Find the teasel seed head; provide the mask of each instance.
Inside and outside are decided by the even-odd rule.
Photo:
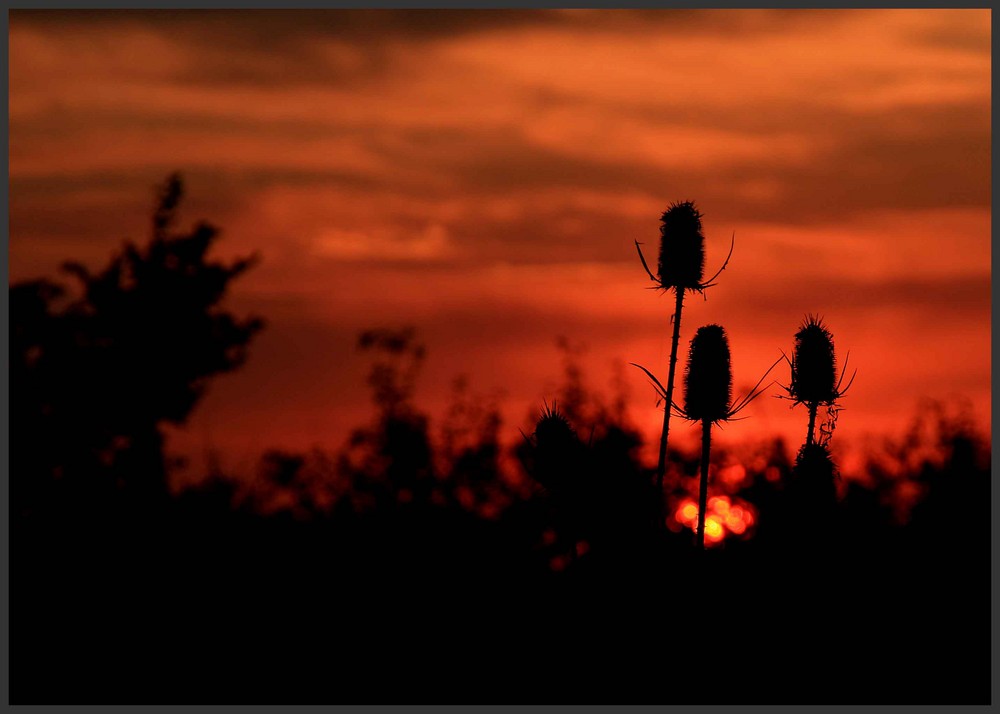
[[[559,411],[556,405],[551,406],[546,405],[540,417],[536,423],[535,435],[537,447],[541,449],[557,449],[564,448],[575,440],[576,436],[566,417]]]
[[[707,420],[712,422],[726,420],[731,414],[732,384],[731,356],[727,337],[723,327],[713,324],[699,328],[691,342],[688,362],[684,378],[685,384],[685,398],[684,411],[688,419],[702,421]]]
[[[837,470],[828,446],[816,443],[802,446],[797,453],[793,471],[796,476],[806,476],[832,482],[836,477]]]
[[[791,380],[789,390],[791,395],[797,402],[827,404],[831,403],[837,399],[836,369],[833,336],[826,328],[821,319],[809,315],[796,335]]]
[[[814,443],[803,445],[797,455],[792,474],[792,487],[795,494],[803,505],[807,506],[812,517],[818,515],[816,509],[836,505],[836,482],[839,477],[837,467],[833,459],[828,446],[822,444]]]
[[[658,267],[659,284],[665,288],[680,288],[698,289],[702,287],[705,259],[704,237],[701,222],[702,216],[691,200],[672,204],[661,216],[661,236]]]

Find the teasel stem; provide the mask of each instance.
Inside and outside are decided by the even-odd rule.
[[[819,403],[815,401],[808,403],[809,414],[808,429],[806,444],[808,447],[814,443],[814,433],[816,417]]]
[[[674,407],[673,394],[684,292],[690,290],[701,293],[715,284],[715,280],[726,267],[732,254],[734,242],[722,267],[708,281],[704,280],[705,243],[701,221],[702,215],[691,200],[671,204],[661,217],[660,241],[656,276],[650,269],[638,241],[634,243],[645,271],[657,290],[674,290],[676,297],[667,384],[665,389],[649,371],[636,364],[651,378],[658,388],[658,392],[665,400],[664,418],[661,436],[656,473],[656,484],[662,510],[663,504],[663,486],[666,469],[670,414]],[[659,518],[661,527],[666,528],[665,519]]]
[[[674,315],[672,341],[666,389],[664,420],[661,437],[657,470],[657,489],[662,500],[663,482],[665,474],[669,424],[671,409],[679,341],[682,307],[685,289],[681,287],[675,288],[676,296],[676,302]]]
[[[713,423],[730,421],[770,386],[761,387],[765,379],[784,357],[778,358],[748,393],[734,402],[732,395],[732,374],[730,349],[725,331],[720,325],[714,324],[700,327],[692,339],[684,378],[685,390],[683,407],[673,403],[668,391],[650,371],[640,365],[632,363],[646,374],[654,385],[660,397],[671,401],[667,408],[676,410],[679,417],[691,422],[702,422],[702,444],[701,475],[696,542],[700,550],[705,548],[705,527],[709,470],[711,427]]]
[[[705,525],[707,505],[708,483],[711,431],[712,422],[705,418],[702,422],[702,448],[698,514],[697,531],[697,543],[700,550],[705,550]]]

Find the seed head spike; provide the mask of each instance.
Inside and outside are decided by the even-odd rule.
[[[535,434],[537,443],[543,448],[554,445],[561,446],[572,439],[575,434],[566,417],[560,412],[555,402],[550,406],[546,403],[542,412],[536,424]]]
[[[684,378],[685,388],[684,411],[689,419],[693,420],[714,422],[724,420],[729,417],[732,394],[732,382],[731,359],[727,336],[721,326],[712,324],[699,328],[691,342],[688,362]]]
[[[567,419],[554,403],[550,406],[546,404],[536,424],[534,434],[535,440],[533,477],[546,489],[559,491],[565,487],[577,469],[580,455],[579,451],[580,443],[574,430]]]
[[[791,376],[790,394],[797,402],[826,404],[834,401],[838,396],[836,388],[836,369],[833,339],[820,318],[808,315],[802,326],[796,334]]]
[[[665,288],[686,288],[700,290],[704,273],[705,253],[701,221],[702,216],[691,200],[672,204],[662,215],[660,231],[661,235],[658,268],[659,284]]]

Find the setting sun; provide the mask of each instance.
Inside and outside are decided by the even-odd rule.
[[[705,524],[706,545],[720,544],[727,537],[748,535],[755,522],[753,506],[747,502],[725,496],[714,496],[709,498]],[[697,501],[692,498],[685,498],[675,509],[674,518],[677,523],[692,531],[696,530],[698,515]]]

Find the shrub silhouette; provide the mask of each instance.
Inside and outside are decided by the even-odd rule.
[[[548,515],[556,535],[555,546],[559,563],[573,563],[583,556],[600,570],[615,571],[628,568],[646,557],[656,525],[657,497],[646,473],[641,467],[636,452],[642,441],[627,426],[605,416],[594,423],[586,442],[581,439],[561,408],[555,404],[545,406],[531,435],[527,437],[520,455],[527,472],[543,489],[541,496],[548,507]]]
[[[239,259],[229,265],[208,259],[207,252],[219,235],[216,227],[200,222],[189,232],[172,232],[183,191],[180,176],[172,175],[161,188],[153,214],[151,239],[141,248],[128,241],[103,269],[94,274],[77,262],[66,263],[63,270],[76,279],[78,291],[44,280],[11,285],[12,478],[19,508],[30,510],[39,504],[33,497],[44,491],[53,497],[55,484],[69,500],[102,494],[103,503],[124,490],[139,501],[151,502],[166,496],[166,469],[162,447],[162,425],[183,424],[215,375],[235,369],[243,363],[250,340],[263,326],[258,318],[239,319],[218,306],[232,281],[252,266],[254,258]]]
[[[467,378],[463,376],[456,379],[453,384],[452,400],[440,429],[436,449],[438,473],[442,476],[442,492],[438,500],[490,518],[496,517],[515,497],[513,484],[506,480],[501,463],[504,452],[501,436],[503,421],[496,401],[470,391]]]
[[[425,347],[416,340],[416,332],[411,326],[397,330],[381,329],[364,331],[358,336],[357,348],[375,356],[368,378],[377,412],[374,426],[355,430],[350,437],[348,451],[341,456],[339,468],[351,484],[351,495],[355,510],[368,510],[378,508],[393,508],[413,502],[425,504],[429,501],[434,484],[435,476],[428,417],[412,404],[413,389],[425,354]]]
[[[637,241],[636,247],[643,265],[656,287],[665,291],[673,289],[675,293],[675,309],[672,317],[673,329],[665,399],[664,421],[661,435],[656,476],[658,490],[662,493],[666,462],[669,425],[684,295],[686,290],[702,292],[709,287],[727,265],[732,252],[715,276],[703,282],[705,255],[701,221],[702,215],[691,200],[672,204],[662,215],[660,231],[661,235],[656,276],[651,273]]]
[[[590,481],[590,473],[586,466],[586,448],[564,414],[553,404],[544,408],[529,442],[531,446],[529,472],[546,491],[553,509],[556,531],[564,550],[572,560],[576,557],[576,544],[587,539],[587,509],[593,485]]]

